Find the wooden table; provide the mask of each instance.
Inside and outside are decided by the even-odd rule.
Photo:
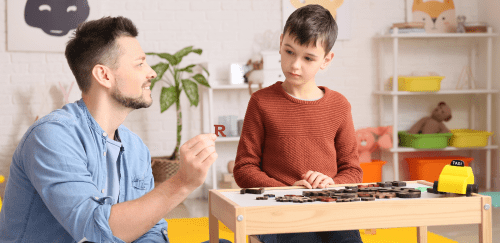
[[[481,243],[492,243],[492,220],[491,197],[478,194],[474,194],[470,197],[458,195],[448,196],[423,192],[421,198],[407,199],[400,198],[386,199],[377,199],[373,201],[345,202],[347,203],[325,202],[295,203],[289,202],[277,202],[272,198],[268,200],[256,200],[257,194],[240,194],[240,189],[229,189],[225,190],[209,190],[209,222],[210,242],[214,243],[219,242],[219,220],[235,233],[235,243],[245,243],[247,235],[282,233],[328,231],[381,228],[417,227],[417,238],[419,243],[427,243],[427,226],[466,224],[479,224],[479,238]],[[294,187],[283,187],[265,188],[264,194],[274,194],[279,197],[288,194],[302,195],[302,191],[311,189],[296,186]],[[432,183],[424,181],[407,181],[407,187],[432,186]],[[347,185],[360,185],[358,184],[332,185],[327,189],[342,189]],[[320,191],[324,189],[312,189]]]

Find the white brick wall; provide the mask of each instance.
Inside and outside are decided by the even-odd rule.
[[[225,82],[230,63],[245,62],[251,57],[255,37],[267,30],[275,31],[281,29],[281,0],[102,0],[102,16],[124,16],[129,18],[138,26],[140,42],[145,52],[174,52],[189,45],[203,49],[203,55],[190,54],[184,61],[185,65],[195,62],[210,62],[211,82]],[[63,97],[58,88],[58,81],[66,88],[75,80],[62,53],[40,53],[6,52],[6,0],[0,0],[0,12],[5,13],[0,19],[0,133],[0,173],[7,176],[12,155],[18,142],[36,116],[42,116],[63,105]],[[317,84],[339,91],[351,101],[355,126],[359,128],[378,125],[378,101],[371,94],[376,85],[378,72],[375,46],[373,36],[389,27],[392,23],[404,21],[405,17],[404,0],[355,0],[351,5],[352,14],[351,39],[337,42],[334,47],[335,57],[328,69],[317,74]],[[125,122],[126,126],[139,135],[149,147],[153,156],[170,155],[175,145],[175,108],[170,109],[161,115],[158,102],[160,89],[156,87],[153,91],[154,104],[151,108],[132,112]],[[426,54],[438,51],[444,56],[438,61],[417,52],[405,53],[417,57],[413,63],[412,58],[406,59],[405,68],[415,64],[429,63],[423,66],[441,70],[451,76],[457,76],[458,71],[449,65],[450,61],[461,64],[464,60],[458,57],[444,44],[429,50]],[[190,107],[187,98],[182,95],[183,122],[182,143],[201,132],[202,115],[200,107]],[[243,118],[248,97],[247,90],[227,95],[222,91],[217,91],[216,101],[220,104],[228,104],[226,112]],[[227,161],[234,157],[237,143],[218,146],[219,160],[216,164],[218,171],[225,172]],[[457,12],[465,14],[471,22],[478,19],[477,0],[456,0]],[[81,96],[75,83],[69,99],[71,103]],[[160,59],[148,57],[149,64],[153,65]],[[390,75],[390,67],[382,68],[385,76]],[[0,185],[1,197],[5,183]],[[211,186],[211,174],[206,180]]]

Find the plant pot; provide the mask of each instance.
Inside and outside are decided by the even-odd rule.
[[[164,157],[152,157],[151,160],[151,164],[155,185],[159,183],[161,183],[167,180],[171,177],[176,174],[179,168],[180,164],[180,160],[171,160],[167,158],[170,158],[166,156]]]

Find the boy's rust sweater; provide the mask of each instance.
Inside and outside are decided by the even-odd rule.
[[[354,183],[361,183],[363,173],[359,163],[357,144],[352,118],[350,104],[344,96],[323,86],[318,87],[324,91],[324,95],[321,99],[314,101],[306,101],[297,99],[287,94],[281,86],[282,82],[278,82],[271,86],[255,92],[250,99],[243,124],[243,128],[238,147],[234,171],[234,179],[241,188],[289,186],[301,179],[301,175],[310,170],[320,172],[333,178],[335,184]]]

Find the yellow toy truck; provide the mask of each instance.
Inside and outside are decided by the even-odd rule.
[[[0,184],[4,182],[5,179],[3,175],[0,175]],[[0,211],[1,213],[2,205],[2,201],[0,197]]]
[[[434,181],[433,190],[436,193],[448,193],[465,194],[466,196],[470,196],[474,193],[478,193],[478,185],[474,183],[474,177],[473,172],[471,167],[465,165],[465,163],[461,160],[453,160],[450,165],[445,165],[439,177],[438,181]]]

